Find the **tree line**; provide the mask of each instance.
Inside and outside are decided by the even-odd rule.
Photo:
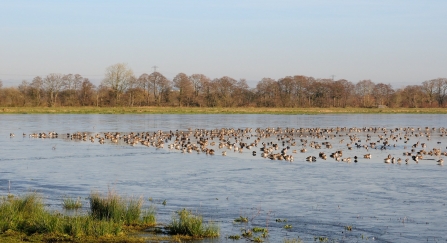
[[[51,73],[44,77],[37,76],[30,82],[25,80],[17,87],[3,87],[0,79],[0,106],[4,107],[61,106],[98,106],[102,107],[117,106],[175,106],[198,107],[322,107],[376,107],[380,106],[417,108],[430,107],[446,107],[447,78],[440,78],[424,81],[419,85],[409,85],[395,90],[390,84],[375,83],[370,80],[363,80],[353,83],[347,80],[320,79],[301,75],[289,76],[278,79],[264,78],[258,82],[255,88],[250,88],[245,79],[236,80],[227,76],[211,79],[203,74],[191,74],[179,73],[171,81],[159,72],[145,73],[136,78],[133,72],[126,64],[118,63],[107,68],[101,84],[97,87],[87,78],[83,77],[79,74],[67,74]]]

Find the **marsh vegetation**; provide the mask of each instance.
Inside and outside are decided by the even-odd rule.
[[[22,240],[41,241],[67,241],[82,242],[86,241],[95,242],[138,242],[148,240],[134,235],[135,233],[157,225],[155,207],[152,205],[146,209],[142,209],[143,203],[143,198],[124,198],[113,191],[109,191],[105,197],[97,192],[92,192],[89,198],[90,206],[88,212],[80,212],[73,215],[68,215],[45,208],[41,195],[34,193],[30,193],[20,196],[9,195],[0,199],[0,242],[3,238],[8,241]],[[186,210],[181,210],[166,227],[170,234],[177,236],[173,237],[153,235],[150,239],[175,241],[184,237],[191,239],[219,236],[219,227],[214,223],[207,224],[203,222],[203,218]],[[65,198],[63,206],[66,210],[79,209],[79,199]]]
[[[174,215],[170,224],[168,225],[169,233],[173,235],[188,235],[197,238],[211,237],[213,238],[219,236],[219,228],[216,223],[211,222],[207,223],[203,222],[203,217],[199,215],[193,213],[187,209],[183,209]]]

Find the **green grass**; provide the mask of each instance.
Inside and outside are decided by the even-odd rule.
[[[143,107],[0,107],[0,114],[288,114],[292,115],[297,114],[379,114],[393,114],[397,113],[404,114],[447,114],[447,108],[353,108],[349,107],[345,108],[277,108],[255,107],[205,107],[157,107],[145,106]]]
[[[148,225],[155,225],[157,221],[156,220],[156,208],[153,206],[149,207],[149,208],[142,212],[142,220],[143,224]]]
[[[203,216],[195,215],[190,211],[183,209],[173,216],[171,223],[168,226],[169,233],[173,235],[186,235],[191,236],[195,238],[202,238],[209,237],[211,238],[219,236],[219,230],[218,226],[213,223],[205,224],[202,217]]]
[[[41,234],[50,234],[48,233],[65,234],[75,237],[86,235],[98,236],[111,235],[119,235],[122,231],[122,225],[114,221],[96,220],[88,216],[65,216],[57,212],[53,213],[45,210],[41,198],[35,193],[19,197],[7,198],[2,198],[0,204],[0,233],[11,231],[23,232],[27,235],[31,235],[36,233]]]
[[[111,194],[103,198],[98,196],[99,194],[92,193],[91,197],[100,202],[93,209],[101,208],[101,201],[106,209],[100,212],[96,211],[92,211],[87,214],[83,214],[71,216],[64,215],[58,212],[52,212],[45,209],[40,196],[35,193],[31,193],[22,196],[16,197],[9,196],[0,198],[0,242],[7,242],[26,239],[29,241],[47,241],[42,238],[51,238],[50,242],[55,241],[75,241],[82,238],[80,242],[87,241],[96,241],[105,237],[121,239],[117,241],[124,242],[121,238],[130,238],[125,234],[135,226],[134,228],[143,228],[149,226],[154,226],[156,222],[155,213],[155,208],[151,207],[144,211],[141,210],[142,200],[138,199],[124,199],[115,194]],[[77,202],[73,199],[67,201],[67,206]],[[127,242],[134,242],[132,239]]]
[[[62,205],[64,209],[69,210],[76,210],[82,208],[82,204],[79,197],[76,199],[74,199],[70,197],[67,197],[63,199],[63,201]]]
[[[139,222],[142,212],[141,208],[143,203],[143,198],[134,199],[134,198],[124,199],[117,194],[113,191],[109,191],[107,195],[103,196],[96,192],[91,194],[89,198],[90,204],[90,212],[92,217],[99,220],[110,220],[116,222],[123,222],[127,225],[137,224]],[[152,213],[154,211],[148,211],[144,217],[146,221],[152,221],[155,225],[155,217]]]

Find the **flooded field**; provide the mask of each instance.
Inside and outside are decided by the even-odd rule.
[[[447,150],[446,115],[367,115],[91,115],[1,115],[0,120],[0,194],[23,194],[30,191],[42,193],[50,209],[62,210],[62,199],[67,196],[84,198],[84,207],[89,207],[86,199],[91,191],[106,192],[110,188],[123,195],[143,197],[147,205],[155,204],[159,223],[168,223],[175,211],[186,208],[203,215],[205,219],[217,222],[221,230],[221,237],[205,242],[234,242],[226,237],[257,227],[268,228],[269,233],[263,242],[283,242],[287,239],[300,239],[304,242],[447,242],[444,225],[447,220],[447,171],[441,160]],[[214,155],[200,148],[201,137],[207,140],[206,149],[212,149]],[[247,217],[248,223],[234,222],[239,217]],[[49,138],[54,131],[59,136]],[[337,151],[343,155],[331,156]],[[260,237],[261,233],[255,233],[254,237]],[[321,153],[328,157],[324,160]]]

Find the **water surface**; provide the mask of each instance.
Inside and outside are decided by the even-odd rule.
[[[386,150],[370,150],[374,157],[370,160],[360,159],[358,163],[343,163],[330,159],[309,163],[304,160],[307,155],[318,156],[319,150],[309,149],[305,154],[297,153],[293,162],[264,159],[259,156],[253,157],[248,150],[242,154],[229,151],[228,156],[199,154],[195,153],[187,154],[165,148],[161,149],[139,145],[135,146],[93,143],[66,139],[42,139],[30,138],[27,134],[54,131],[60,134],[83,132],[91,134],[110,132],[124,133],[228,128],[303,128],[368,127],[395,128],[412,127],[420,129],[445,127],[446,115],[382,115],[378,114],[342,115],[94,115],[4,115],[0,116],[0,194],[22,194],[32,190],[43,194],[49,207],[56,210],[61,210],[62,197],[70,196],[86,198],[93,189],[104,193],[110,188],[124,195],[144,197],[147,206],[151,197],[157,208],[159,222],[167,223],[176,210],[187,208],[203,215],[205,219],[217,221],[221,228],[221,237],[212,242],[227,242],[226,236],[240,234],[240,229],[256,226],[269,228],[268,242],[280,242],[286,239],[299,237],[306,242],[314,242],[314,237],[323,236],[336,242],[443,242],[447,240],[444,224],[447,220],[447,184],[445,167],[437,165],[433,160],[423,160],[418,163],[386,164],[382,160],[389,154],[400,158],[405,145],[409,147],[418,141],[427,143],[429,148],[438,147],[445,151],[447,142],[444,137],[433,134],[429,141],[426,137],[412,137],[408,145],[399,140],[394,147],[390,147]],[[331,141],[334,146],[330,151],[342,148],[345,156],[364,155],[365,151],[356,149],[346,150],[346,143],[338,144],[338,138]],[[251,220],[249,225],[233,223],[234,219],[240,216],[246,216]],[[285,224],[293,225],[291,229],[284,229]],[[347,231],[344,226],[352,226],[352,231]],[[16,137],[10,138],[10,133],[14,133]],[[275,220],[286,219],[286,223]],[[166,199],[166,207],[161,204]]]

